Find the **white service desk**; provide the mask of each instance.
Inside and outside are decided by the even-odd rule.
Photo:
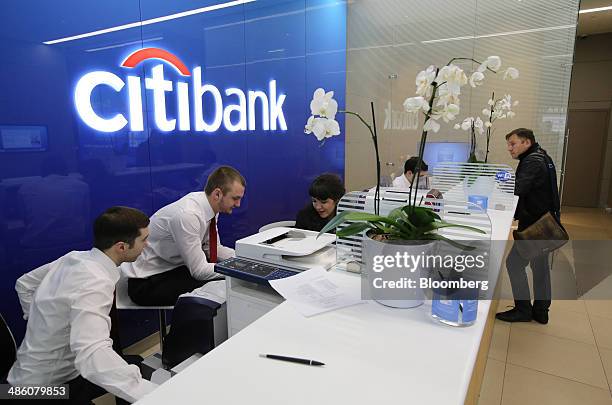
[[[483,334],[491,301],[480,301],[476,324],[466,328],[455,328],[438,323],[431,318],[431,303],[412,309],[396,309],[383,306],[375,302],[368,302],[308,318],[303,317],[285,301],[161,386],[138,403],[142,405],[191,404],[342,404],[434,404],[447,405],[464,403]],[[494,240],[506,240],[512,221],[512,211],[490,211]],[[317,360],[327,364],[322,368],[260,358],[261,353],[277,354]],[[330,276],[334,282],[360,288],[360,275],[332,269]],[[499,270],[503,256],[503,251],[491,253],[490,268]]]

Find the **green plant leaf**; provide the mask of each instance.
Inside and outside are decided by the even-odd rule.
[[[345,237],[354,235],[358,234],[363,231],[372,227],[371,224],[362,222],[357,222],[351,224],[344,228],[340,230],[337,230],[336,235],[339,237]]]
[[[452,227],[467,229],[481,234],[485,234],[486,232],[478,228],[473,227],[464,225],[456,224],[455,224],[442,221],[438,222],[434,222],[425,227],[418,228],[424,232],[428,232],[439,229],[443,228]]]
[[[425,208],[421,207],[416,207],[412,213],[409,217],[410,222],[418,228],[429,224],[435,221],[434,217],[429,214]]]
[[[402,207],[401,207],[393,209],[390,213],[389,213],[387,217],[392,220],[395,221],[401,218],[407,218],[407,214],[402,210]]]
[[[337,215],[324,226],[321,230],[317,236],[317,238],[325,233],[330,230],[335,228],[347,220],[346,218],[350,211],[343,211],[343,212]]]
[[[441,220],[441,218],[433,209],[427,208],[427,210],[426,212],[435,219],[440,220]]]

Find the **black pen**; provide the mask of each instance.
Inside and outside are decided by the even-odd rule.
[[[291,362],[308,365],[315,366],[321,366],[326,365],[323,363],[318,361],[298,358],[284,356],[268,354],[260,354],[260,358],[261,357],[278,360]]]

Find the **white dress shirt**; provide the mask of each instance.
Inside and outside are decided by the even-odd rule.
[[[405,189],[409,189],[411,184],[404,174],[402,174],[394,179],[392,183],[392,187],[397,188]]]
[[[53,262],[40,267],[24,275],[17,280],[16,287],[24,314],[24,318],[28,319],[26,335],[17,353],[17,358],[8,375],[8,383],[15,385],[53,385],[66,383],[79,375],[115,395],[131,402],[138,400],[155,389],[157,385],[143,379],[137,366],[126,363],[112,348],[112,341],[109,336],[111,324],[109,313],[113,300],[115,285],[119,278],[119,270],[113,261],[101,251],[95,248],[89,251],[73,251]]]
[[[406,177],[404,173],[394,179],[392,183],[392,187],[395,188],[406,189],[410,189],[411,183]],[[425,175],[420,177],[418,187],[418,189],[423,190],[429,190],[429,178]]]
[[[215,214],[204,192],[191,192],[177,201],[162,208],[153,215],[150,222],[148,243],[143,252],[134,263],[125,263],[120,267],[126,276],[132,278],[145,278],[168,271],[184,265],[189,269],[191,275],[197,280],[207,280],[219,277],[214,271],[214,263],[209,263],[203,250],[208,246],[210,222]],[[234,256],[234,250],[221,245],[220,238],[217,238],[217,256],[220,261]]]

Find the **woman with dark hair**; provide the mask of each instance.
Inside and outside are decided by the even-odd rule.
[[[336,214],[336,207],[339,200],[345,193],[345,187],[340,177],[334,174],[326,173],[319,176],[314,180],[309,189],[309,194],[311,197],[311,203],[298,212],[295,227],[301,229],[316,231],[320,231]]]

